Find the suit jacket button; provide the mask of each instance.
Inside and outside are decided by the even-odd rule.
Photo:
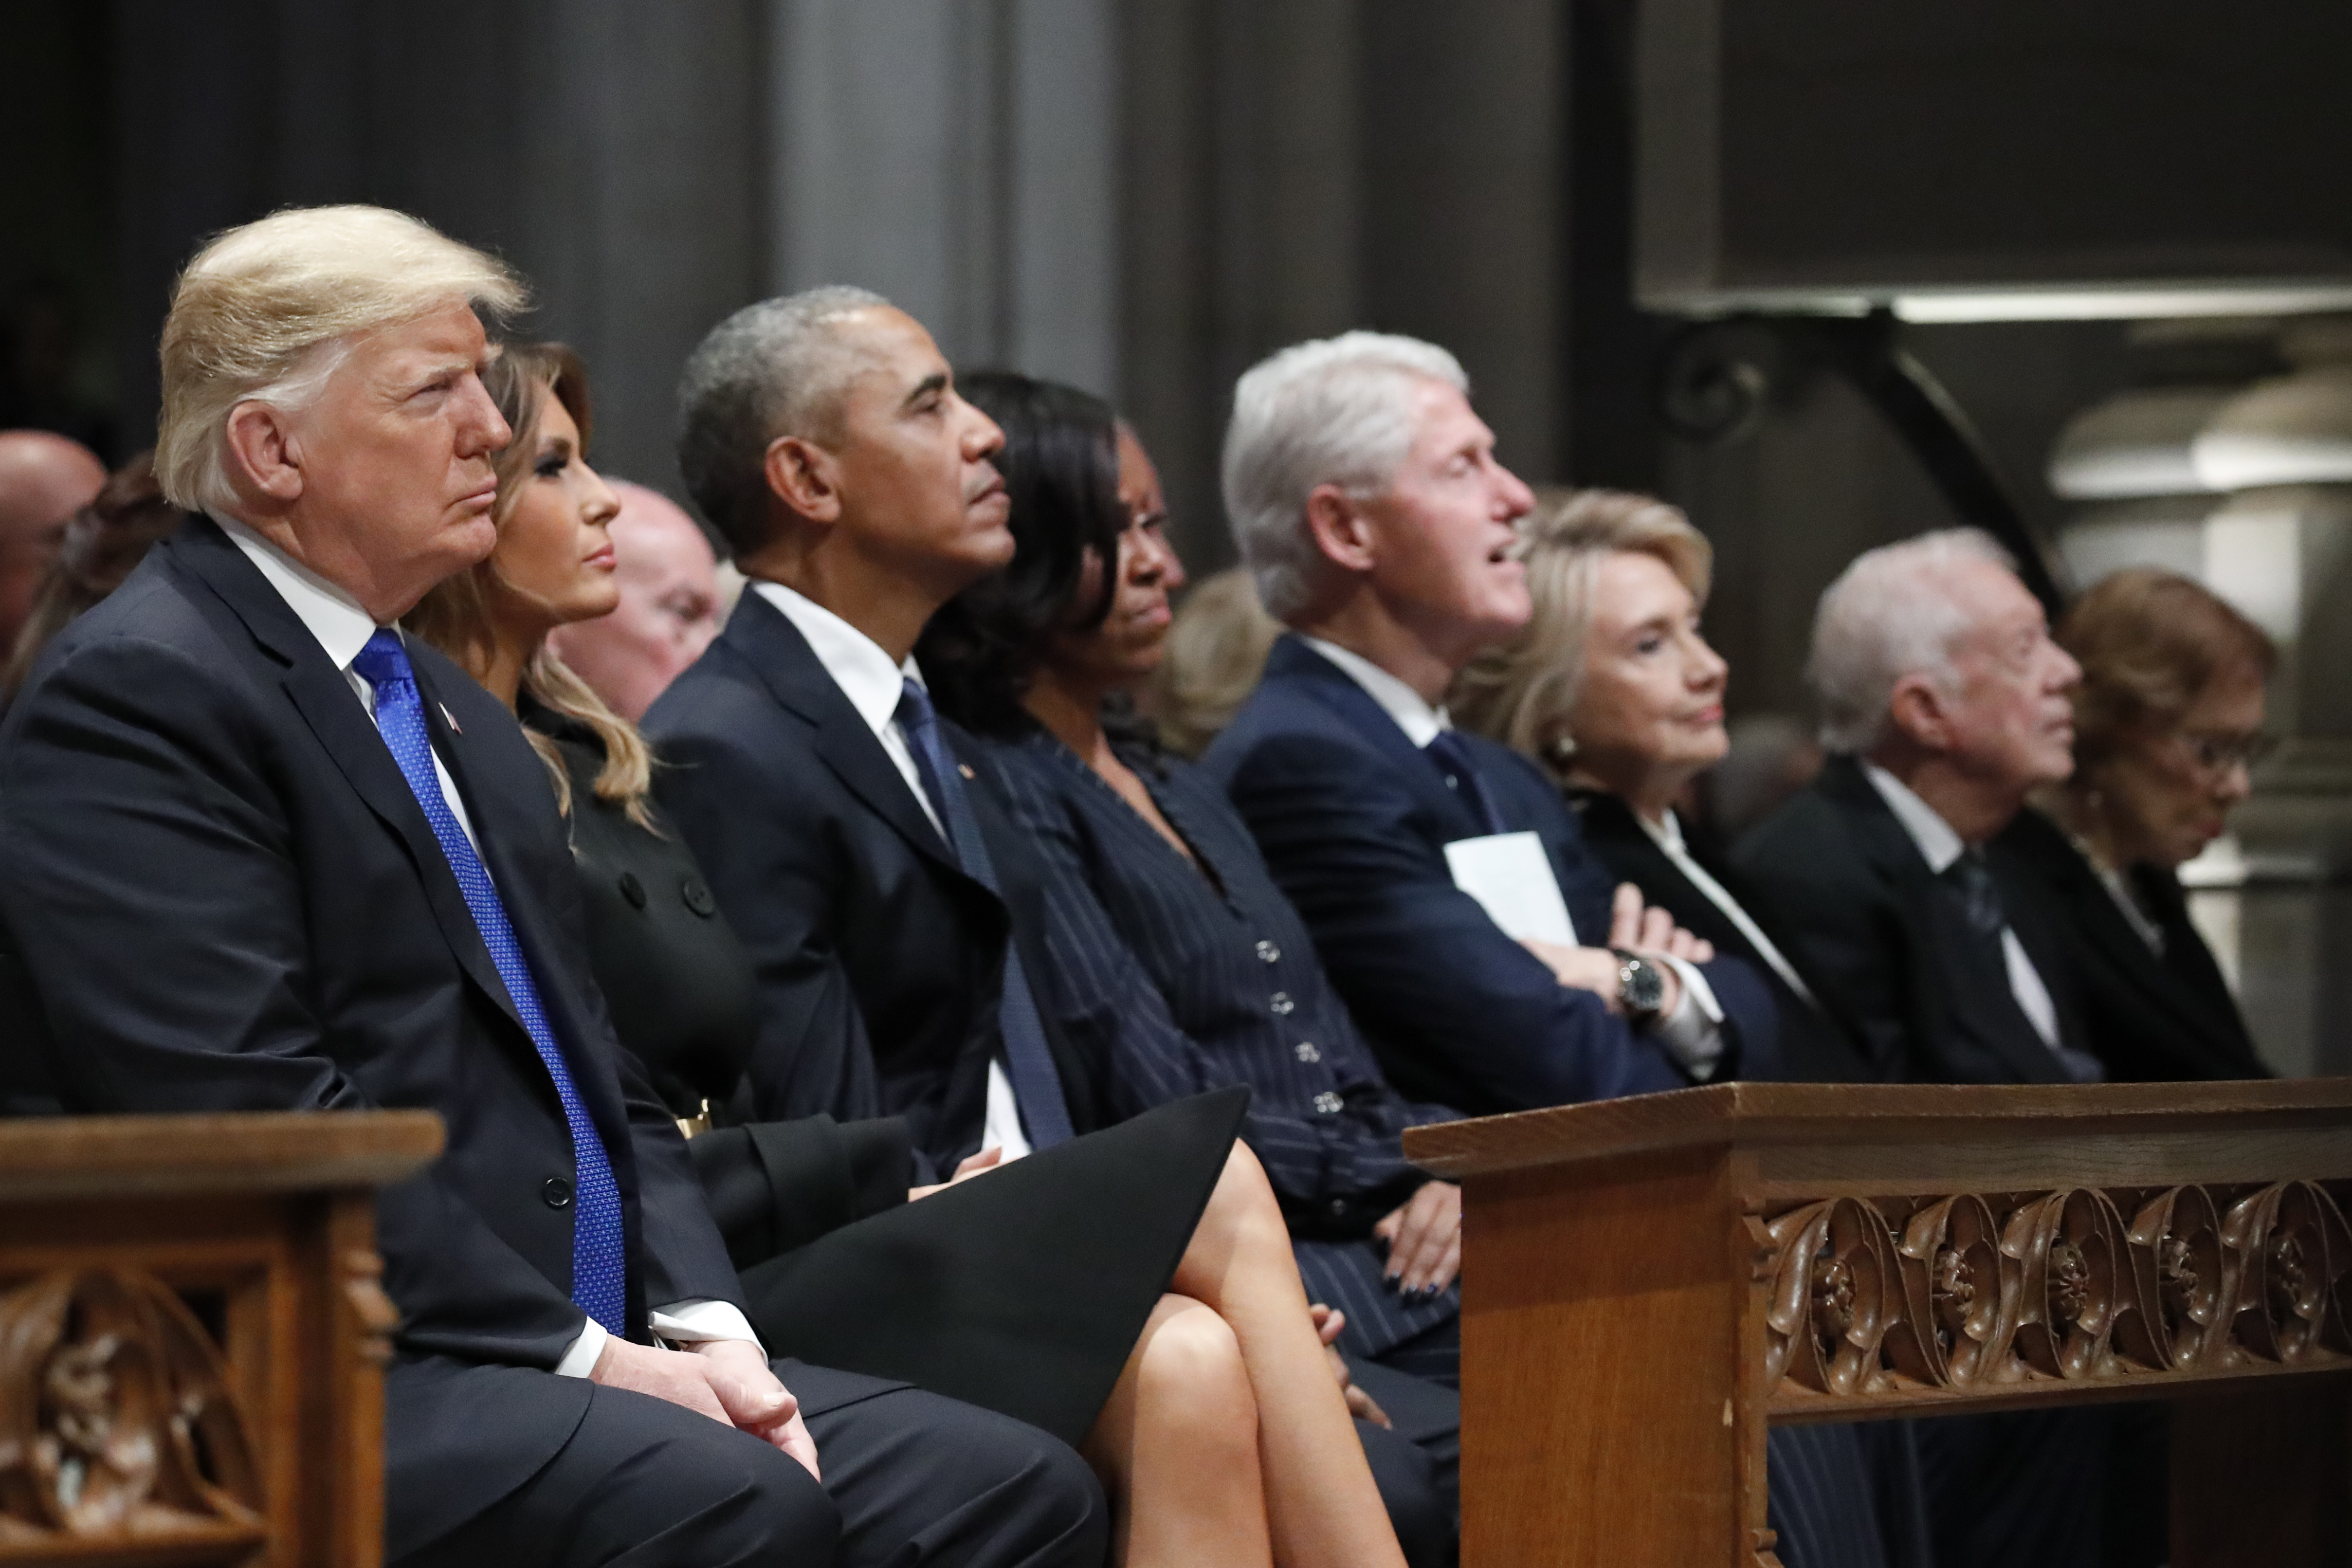
[[[681,898],[689,910],[698,916],[707,920],[716,913],[716,904],[714,897],[704,882],[698,879],[689,877],[682,881],[680,888]]]
[[[1264,962],[1270,964],[1278,962],[1281,956],[1280,948],[1271,941],[1261,940],[1255,943],[1256,955]]]
[[[573,1186],[571,1181],[560,1176],[551,1176],[542,1183],[542,1199],[550,1208],[560,1210],[569,1207],[573,1200]]]
[[[642,910],[646,907],[647,896],[640,879],[633,872],[624,871],[618,879],[618,889],[625,900],[634,908]]]

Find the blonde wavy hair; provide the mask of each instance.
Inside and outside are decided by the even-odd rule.
[[[584,366],[574,352],[562,343],[513,343],[506,345],[484,374],[484,384],[514,433],[510,442],[492,458],[499,488],[492,515],[501,533],[511,518],[535,464],[539,422],[551,396],[563,407],[577,426],[584,456],[593,420]],[[648,805],[652,761],[650,750],[636,727],[614,710],[543,642],[524,664],[520,689],[541,705],[585,726],[599,739],[605,761],[593,785],[597,797],[622,805],[631,821],[657,833]],[[488,668],[496,647],[488,603],[492,592],[529,597],[499,574],[494,555],[435,586],[403,620],[404,628],[428,640],[472,673]],[[525,735],[550,770],[560,810],[568,817],[573,809],[570,778],[556,742],[526,725]]]
[[[1611,489],[1547,489],[1538,492],[1537,505],[1518,524],[1517,552],[1525,564],[1534,608],[1528,623],[1515,637],[1485,650],[1458,674],[1448,695],[1449,710],[1457,722],[1504,742],[1558,773],[1573,749],[1567,721],[1581,687],[1584,655],[1600,563],[1612,553],[1629,552],[1654,555],[1703,605],[1711,588],[1712,546],[1680,510],[1654,497]]]
[[[1233,567],[1213,574],[1192,589],[1176,613],[1165,643],[1162,661],[1152,678],[1150,709],[1166,744],[1181,755],[1196,758],[1223,730],[1257,686],[1272,646],[1285,628],[1263,609],[1255,581],[1247,567]]]
[[[226,432],[232,411],[249,400],[292,411],[314,403],[359,337],[459,302],[499,317],[527,303],[525,284],[504,262],[445,237],[413,216],[373,205],[289,209],[219,235],[196,254],[177,280],[160,344],[162,403],[153,469],[163,495],[177,508],[229,513],[237,504],[226,467]]]

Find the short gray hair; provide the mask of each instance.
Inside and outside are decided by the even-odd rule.
[[[1353,493],[1375,494],[1388,485],[1409,452],[1415,433],[1412,395],[1421,382],[1436,381],[1467,395],[1469,382],[1456,357],[1441,347],[1410,337],[1358,331],[1284,349],[1247,371],[1237,382],[1223,453],[1223,498],[1237,547],[1268,613],[1286,622],[1307,604],[1320,556],[1307,521],[1307,501],[1317,487],[1334,483]]]
[[[358,336],[459,303],[505,315],[523,307],[528,294],[519,276],[497,258],[448,238],[416,218],[382,207],[352,205],[283,211],[223,233],[203,247],[179,278],[161,340],[162,400],[153,470],[165,498],[178,507],[228,512],[237,504],[226,468],[226,428],[235,407],[250,400],[293,411],[315,402]]]
[[[1951,566],[1966,562],[1983,563],[2014,572],[2015,559],[1988,534],[1973,528],[1933,531],[1867,552],[1855,559],[1822,594],[1816,614],[1807,674],[1821,704],[1821,743],[1831,752],[1866,753],[1885,736],[1894,687],[1907,675],[1924,674],[1949,685],[1952,648],[1972,626],[1967,606],[1955,597],[1945,579]]]
[[[770,445],[784,434],[819,439],[834,435],[841,399],[870,361],[839,329],[845,319],[863,311],[889,308],[889,301],[873,291],[847,286],[829,286],[758,302],[738,310],[712,329],[687,361],[678,389],[678,461],[687,490],[736,556],[751,552],[765,542],[768,531],[765,454]]]

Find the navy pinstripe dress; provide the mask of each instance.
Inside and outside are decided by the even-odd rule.
[[[1041,731],[991,745],[1017,818],[1034,836],[1045,875],[1049,969],[1038,1000],[1103,1068],[1113,1112],[1122,1118],[1213,1089],[1242,1084],[1254,1090],[1244,1131],[1284,1205],[1307,1295],[1343,1310],[1349,1320],[1340,1348],[1374,1362],[1458,1317],[1458,1285],[1430,1300],[1404,1300],[1384,1282],[1385,1249],[1370,1227],[1428,1179],[1402,1155],[1403,1129],[1456,1117],[1443,1106],[1409,1102],[1390,1087],[1324,973],[1304,924],[1275,883],[1246,828],[1223,795],[1182,762],[1121,747],[1165,819],[1193,852],[1189,860],[1061,742]],[[1417,1353],[1409,1367],[1427,1376],[1434,1370]]]

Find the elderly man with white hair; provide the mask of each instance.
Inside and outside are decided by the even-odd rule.
[[[1223,456],[1223,489],[1233,529],[1267,610],[1290,628],[1269,655],[1263,682],[1202,760],[1246,818],[1279,883],[1304,917],[1329,974],[1403,1091],[1478,1114],[1680,1087],[1757,1065],[1777,1038],[1772,1008],[1753,972],[1713,953],[1611,878],[1583,845],[1574,815],[1536,767],[1504,746],[1454,729],[1442,700],[1450,681],[1476,653],[1525,625],[1532,607],[1512,525],[1533,505],[1530,490],[1496,459],[1493,435],[1472,409],[1462,367],[1443,349],[1405,337],[1357,332],[1283,350],[1240,378]]]
[[[1860,555],[1821,597],[1808,671],[1822,707],[1822,743],[1832,754],[1815,782],[1736,845],[1732,862],[1748,891],[1860,1026],[1877,1069],[1888,1081],[2065,1084],[2101,1078],[2099,1062],[2080,1046],[2069,1003],[2063,933],[2040,928],[2035,902],[2005,897],[2001,847],[1988,847],[2036,789],[2073,772],[2071,690],[2081,676],[2000,545],[1974,530],[1943,530]],[[1920,1423],[1919,1444],[1939,1563],[1957,1568],[2157,1561],[2162,1544],[2103,1540],[2109,1521],[2164,1518],[2161,1429],[2134,1406],[2113,1412],[2021,1413]]]
[[[2056,935],[2034,927],[2031,905],[2011,909],[1987,847],[2036,790],[2072,773],[2074,660],[2051,638],[2042,610],[1992,540],[1973,531],[1943,531],[1883,547],[1858,557],[1822,596],[1808,672],[1822,704],[1822,742],[1832,755],[1815,783],[1738,843],[1733,865],[1860,1025],[1875,1069],[1885,1080],[1978,1083],[2076,1082],[2101,1077],[2096,1060],[2075,1046]]]
[[[396,623],[436,582],[484,558],[495,545],[493,455],[511,435],[478,377],[491,353],[479,314],[518,308],[523,287],[501,264],[391,211],[344,207],[283,212],[215,239],[183,274],[164,331],[157,473],[165,495],[194,514],[108,600],[60,634],[36,667],[0,734],[0,978],[32,994],[0,997],[47,1037],[0,1045],[0,1077],[45,1077],[66,1110],[110,1113],[418,1107],[442,1115],[447,1152],[378,1201],[378,1239],[401,1321],[386,1381],[386,1551],[395,1563],[1075,1563],[1104,1540],[1100,1497],[1075,1462],[1057,1468],[1013,1424],[898,1384],[766,1359],[743,1315],[740,1288],[671,1118],[617,1046],[587,971],[567,848],[544,769],[504,706]]]

